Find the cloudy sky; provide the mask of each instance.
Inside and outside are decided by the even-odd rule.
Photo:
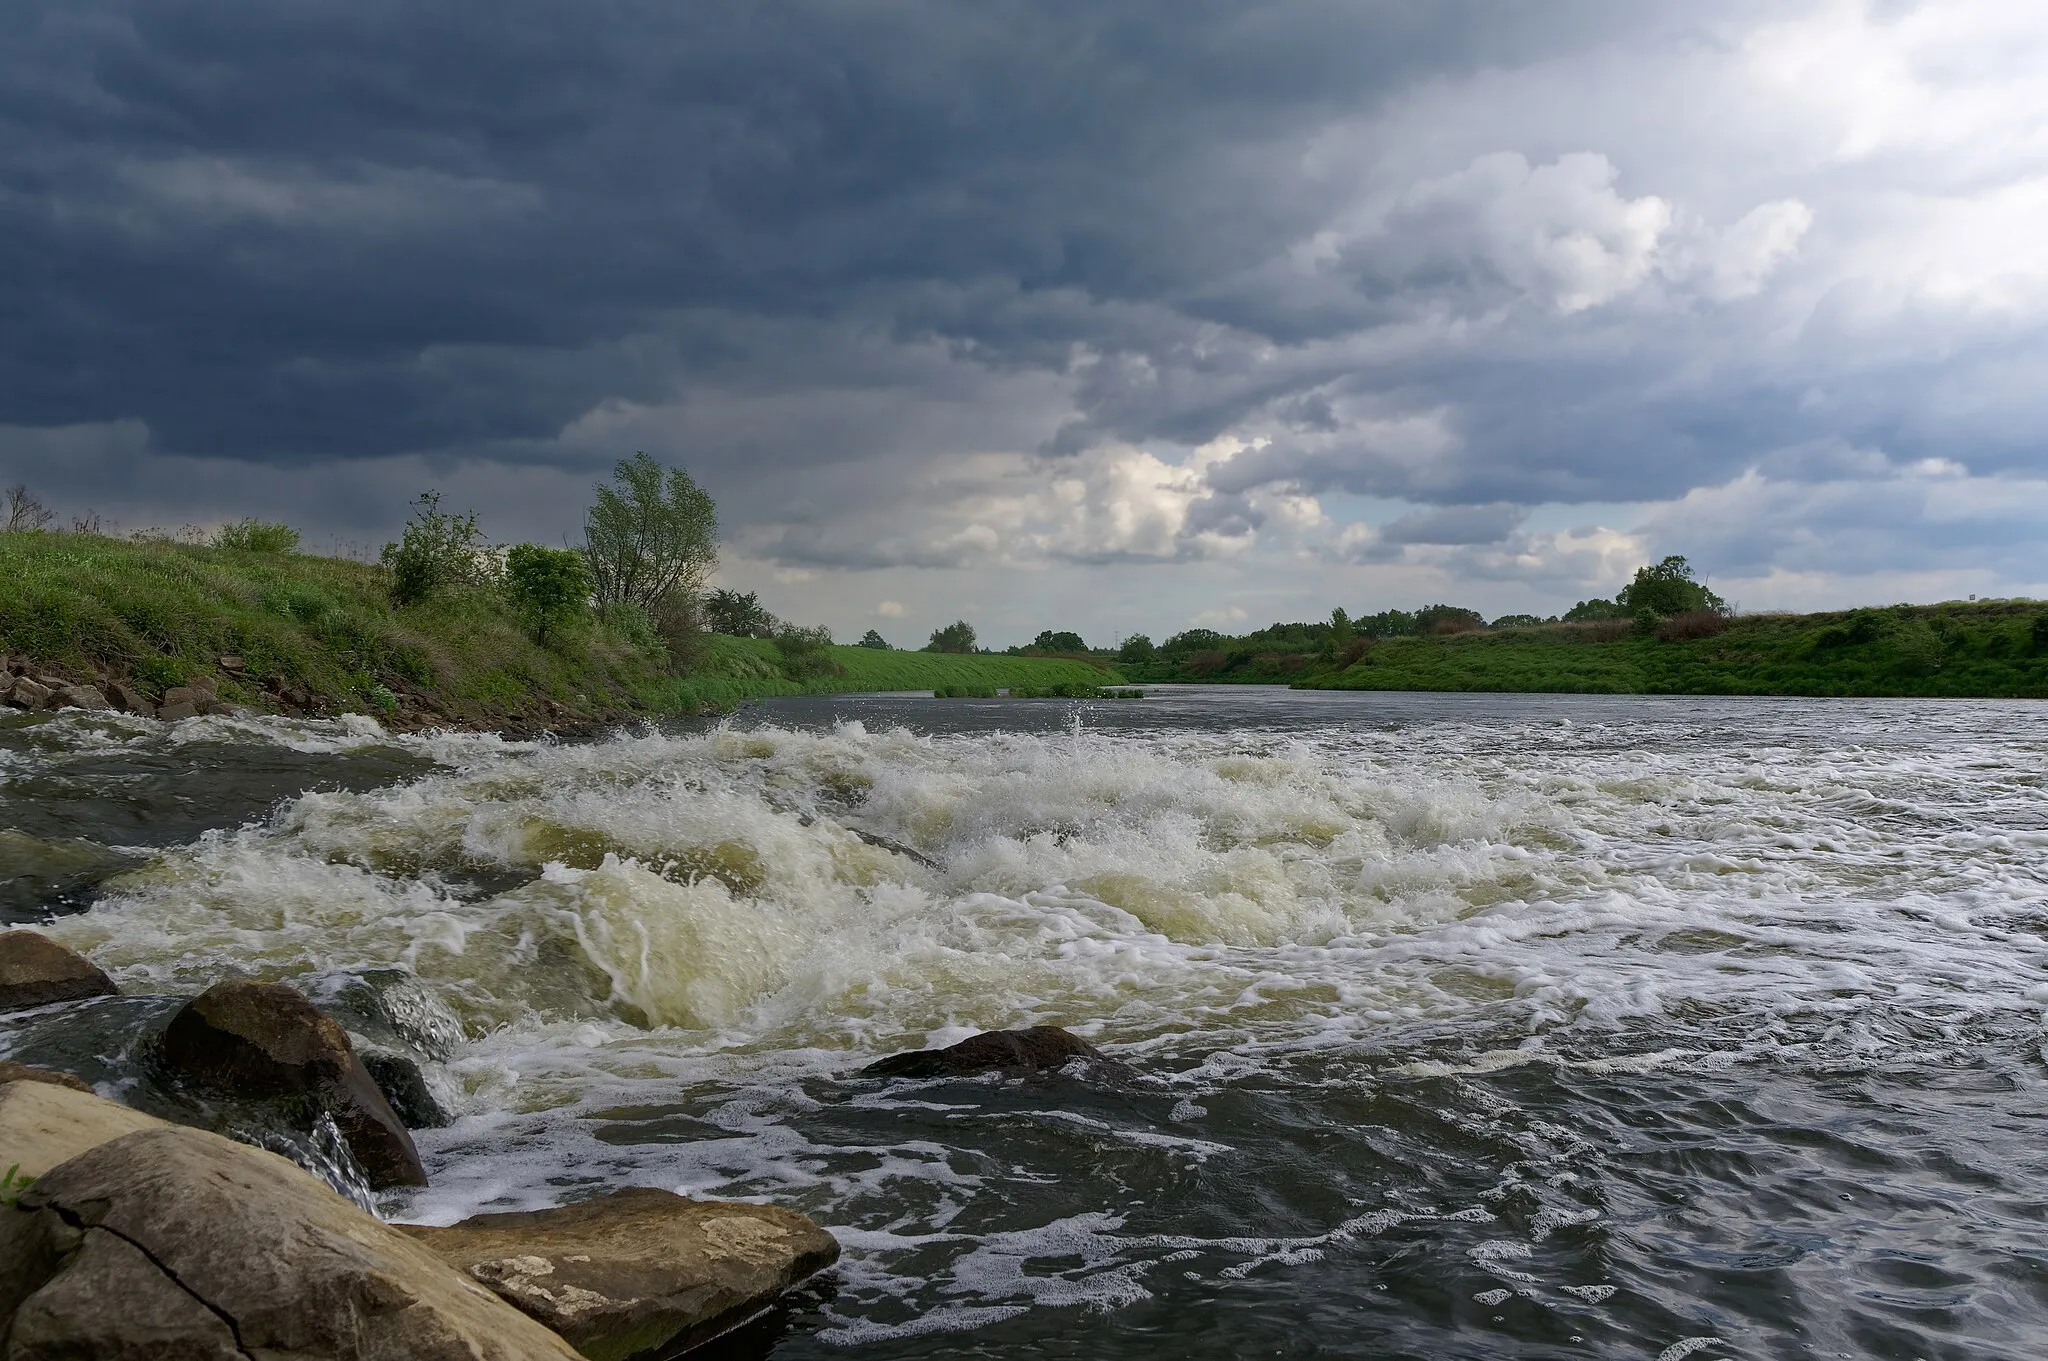
[[[1684,0],[1175,0],[600,0],[421,5],[410,0],[0,0],[0,478],[133,529],[262,514],[302,525],[312,546],[382,543],[417,490],[437,486],[502,540],[574,538],[591,482],[636,448],[690,468],[721,505],[725,579],[791,617],[908,643],[962,613],[998,644],[1057,626],[1100,640],[1441,601],[1544,614],[1617,586],[1640,561],[1679,551],[1748,609],[2048,592],[2048,7],[2011,0]]]

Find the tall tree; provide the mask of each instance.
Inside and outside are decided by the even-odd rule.
[[[682,468],[665,468],[643,451],[615,466],[612,485],[598,484],[595,503],[586,514],[584,553],[591,570],[594,596],[600,605],[626,601],[654,613],[674,596],[696,597],[717,559],[717,527],[715,503]]]

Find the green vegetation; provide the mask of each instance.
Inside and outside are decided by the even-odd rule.
[[[239,522],[221,527],[212,538],[212,546],[243,552],[282,554],[296,552],[300,542],[300,532],[286,524],[246,518]]]
[[[505,556],[504,594],[515,613],[527,624],[537,642],[545,645],[552,634],[558,638],[589,619],[592,583],[585,557],[571,550],[549,548],[531,543],[512,546]]]
[[[1859,696],[2048,697],[2048,603],[2018,601],[1895,607],[1818,614],[1727,617],[1712,610],[1688,611],[1661,619],[1647,633],[1629,618],[1378,640],[1345,666],[1310,671],[1295,682],[1302,687],[1395,690]]]
[[[658,708],[688,712],[697,707],[725,708],[751,697],[821,693],[923,691],[950,697],[994,696],[998,690],[1052,690],[1065,686],[1092,692],[1101,684],[1121,682],[1123,676],[1090,663],[1064,659],[1018,658],[992,654],[946,654],[832,645],[824,651],[835,670],[795,681],[783,672],[779,645],[771,640],[714,636],[708,639],[702,663],[688,675],[670,678],[644,694]]]
[[[856,645],[865,648],[884,650],[890,650],[891,646],[875,629],[870,628]]]
[[[677,601],[697,601],[704,581],[716,563],[717,526],[714,502],[681,468],[665,468],[644,452],[616,464],[612,486],[597,484],[594,503],[586,514],[584,556],[588,561],[596,603],[601,609],[616,603],[632,604],[657,617],[676,608]]]
[[[440,510],[440,492],[430,490],[417,497],[399,542],[384,545],[381,561],[391,574],[389,592],[395,605],[406,606],[472,593],[487,585],[491,569],[488,548],[473,512],[457,515]]]
[[[924,651],[935,653],[974,653],[977,645],[977,636],[973,626],[964,620],[959,620],[942,628],[934,630]]]

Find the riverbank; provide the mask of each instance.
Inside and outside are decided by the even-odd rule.
[[[1365,641],[1349,665],[1312,664],[1293,683],[1307,689],[1878,697],[2027,698],[2048,696],[2048,606],[2034,600],[1909,606],[1797,615],[1754,615],[1720,619],[1683,616],[1649,633],[1626,619]]]
[[[218,705],[285,714],[364,712],[393,727],[532,730],[601,722],[642,714],[696,714],[762,696],[868,690],[1116,684],[1120,675],[1077,661],[830,647],[797,669],[770,640],[699,636],[679,670],[659,638],[598,622],[549,645],[537,644],[507,606],[488,592],[396,608],[385,568],[349,560],[65,534],[0,534],[0,652],[41,676],[70,683],[127,685],[154,705],[175,688],[210,680]]]

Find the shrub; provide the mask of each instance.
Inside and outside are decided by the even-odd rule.
[[[2030,646],[2034,652],[2048,651],[2048,614],[2035,616],[2030,627]]]
[[[695,597],[716,561],[717,530],[715,504],[683,469],[666,469],[643,451],[615,465],[613,486],[597,485],[596,502],[586,514],[584,551],[590,566],[595,596],[601,605],[617,601],[631,602],[651,611],[676,594]]]
[[[440,511],[440,492],[430,490],[420,494],[398,543],[386,543],[380,559],[392,574],[391,597],[400,606],[414,605],[436,597],[467,593],[487,583],[492,575],[488,547],[479,531],[474,511],[460,516]]]
[[[801,680],[815,676],[836,674],[843,669],[831,657],[829,652],[832,642],[830,630],[822,626],[808,628],[786,623],[775,630],[773,637],[781,657],[784,672],[791,680]]]
[[[1561,617],[1566,622],[1591,622],[1626,618],[1628,612],[1613,600],[1601,598],[1579,601]]]
[[[1669,642],[1699,639],[1717,636],[1725,632],[1729,626],[1727,616],[1715,610],[1686,611],[1665,619],[1657,626],[1656,635],[1660,640]]]
[[[1502,629],[1536,627],[1550,622],[1540,617],[1525,613],[1505,615],[1493,620],[1489,627],[1496,630]]]
[[[33,532],[43,530],[55,517],[55,513],[30,494],[24,484],[17,484],[6,489],[6,532]]]
[[[527,543],[513,546],[506,555],[504,584],[508,601],[539,643],[546,644],[551,633],[557,635],[589,615],[590,575],[584,556],[574,550],[549,548],[542,545]]]
[[[1426,634],[1432,636],[1454,635],[1483,630],[1486,626],[1483,620],[1449,615],[1442,615],[1431,619],[1421,631]]]
[[[1123,641],[1117,655],[1117,660],[1122,663],[1139,664],[1151,662],[1157,654],[1149,635],[1135,634]]]
[[[1484,617],[1476,611],[1445,604],[1434,604],[1417,611],[1414,616],[1414,632],[1437,635],[1453,634],[1479,630],[1486,626]]]
[[[1036,636],[1031,646],[1035,651],[1058,653],[1082,653],[1088,650],[1081,636],[1074,632],[1046,630]]]
[[[976,649],[977,638],[974,628],[964,620],[956,620],[954,623],[933,631],[925,651],[944,653],[973,653]]]
[[[1814,647],[1824,649],[1846,647],[1872,642],[1880,636],[1884,623],[1877,613],[1868,609],[1854,611],[1843,624],[1822,630],[1815,638]]]
[[[772,637],[779,621],[760,604],[756,592],[740,593],[726,588],[710,592],[704,599],[702,609],[705,624],[714,632],[733,637]]]
[[[877,630],[870,628],[856,645],[860,647],[881,650],[891,650],[891,645],[881,636]]]
[[[260,521],[253,518],[245,518],[239,522],[219,528],[212,537],[212,547],[244,552],[270,554],[288,554],[296,551],[300,541],[299,531],[285,523]]]
[[[1635,610],[1632,621],[1632,631],[1639,637],[1651,637],[1657,635],[1662,623],[1662,618],[1657,611],[1648,605],[1644,605]]]

